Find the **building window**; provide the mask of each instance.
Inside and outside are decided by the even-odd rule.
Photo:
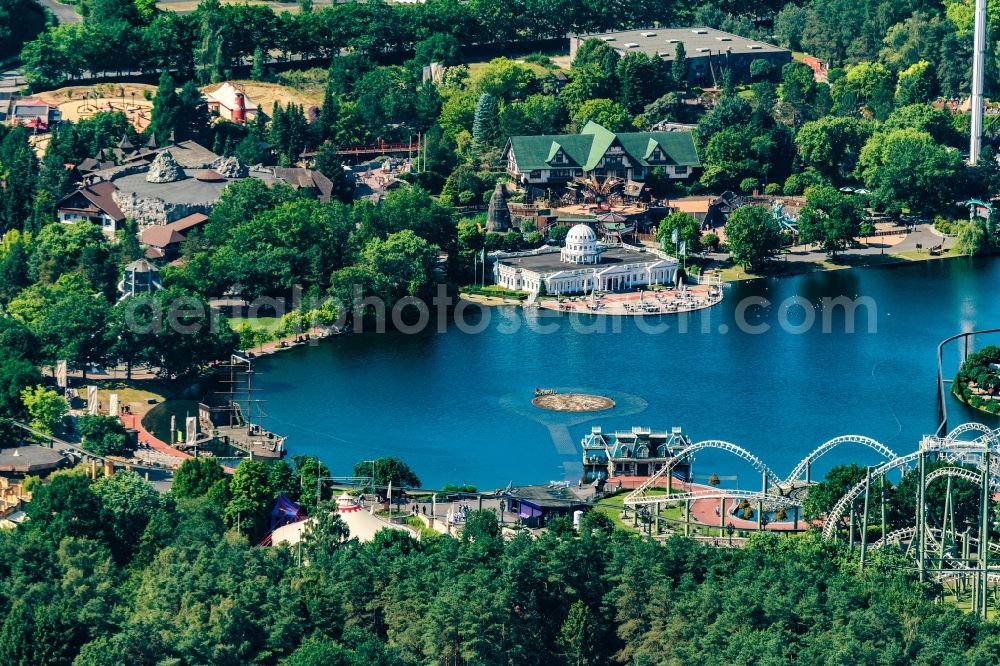
[[[556,169],[551,171],[551,176],[554,178],[569,178],[572,174],[572,170],[568,169]]]
[[[682,175],[684,175],[688,173],[688,166],[679,165],[675,166],[674,170],[675,174]]]
[[[533,179],[537,179],[541,178],[541,171],[539,170],[534,170],[529,173],[529,177]]]

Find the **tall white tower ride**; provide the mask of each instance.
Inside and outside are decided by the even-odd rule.
[[[974,54],[972,80],[970,149],[969,162],[973,166],[977,164],[980,156],[983,127],[984,101],[984,76],[986,49],[987,10],[987,0],[975,0],[974,47]]]

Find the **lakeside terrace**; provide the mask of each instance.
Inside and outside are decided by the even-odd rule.
[[[596,291],[608,292],[627,290],[642,286],[671,283],[675,281],[679,267],[677,260],[655,249],[619,244],[598,244],[595,236],[589,240],[588,261],[571,261],[565,256],[566,252],[552,247],[543,247],[533,251],[493,254],[495,283],[505,288],[532,292],[536,294],[569,294]],[[566,247],[576,247],[569,240]],[[573,230],[587,227],[580,225]]]
[[[605,293],[544,300],[538,302],[540,307],[561,312],[626,316],[637,316],[667,314],[676,314],[710,308],[723,300],[723,293],[721,287],[714,285],[693,285],[667,289],[640,290],[634,293]]]

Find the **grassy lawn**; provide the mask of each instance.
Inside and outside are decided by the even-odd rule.
[[[964,256],[962,254],[955,252],[953,248],[949,248],[939,255],[935,256],[929,254],[927,250],[913,250],[904,252],[896,253],[893,256],[899,257],[909,261],[922,261],[949,257]]]
[[[438,538],[442,536],[442,533],[428,527],[418,518],[414,516],[408,516],[403,522],[407,525],[417,530],[422,540],[425,539]]]
[[[281,318],[277,317],[265,317],[251,318],[233,317],[229,319],[231,328],[237,331],[247,323],[251,328],[257,331],[275,332],[280,325]]]
[[[529,68],[534,72],[537,77],[541,77],[553,71],[560,69],[565,69],[563,63],[565,59],[564,55],[557,52],[552,52],[541,54],[550,58],[554,67],[550,68],[537,63],[524,62],[524,56],[515,56],[512,59]],[[490,61],[486,60],[484,61],[468,62],[464,64],[469,68],[470,80],[475,81],[476,77],[484,70]]]
[[[627,521],[622,521],[621,512],[624,505],[624,499],[629,492],[622,492],[614,496],[602,499],[594,510],[604,514],[612,520],[616,528],[628,531],[638,531],[633,525],[631,516]],[[678,520],[683,520],[682,512],[679,506],[668,506],[660,512],[661,519]],[[646,492],[649,496],[666,495],[666,491],[662,489],[653,489]]]
[[[175,389],[168,381],[156,379],[128,380],[109,380],[96,382],[98,389],[98,400],[103,404],[105,411],[110,403],[110,394],[114,393],[118,395],[120,405],[129,405],[133,413],[144,414],[157,405],[165,401],[167,396],[171,395]],[[148,402],[155,399],[154,403]]]

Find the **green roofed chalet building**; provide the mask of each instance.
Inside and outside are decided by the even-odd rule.
[[[557,186],[578,177],[615,177],[627,182],[641,182],[657,167],[673,179],[688,179],[701,164],[695,146],[692,133],[687,131],[641,132],[627,132],[615,133],[592,121],[577,134],[525,136],[511,136],[503,152],[509,174],[518,184],[547,187]]]

